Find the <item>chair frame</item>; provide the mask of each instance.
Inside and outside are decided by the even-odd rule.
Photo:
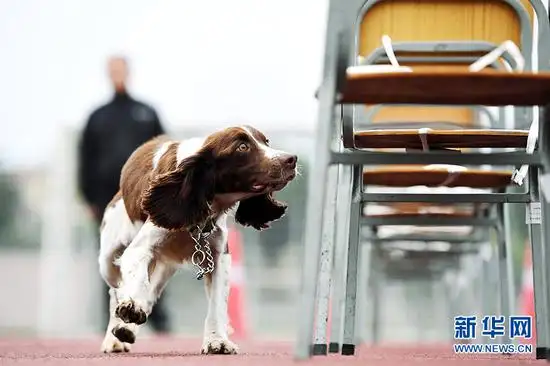
[[[325,208],[325,202],[335,202],[336,190],[328,190],[328,185],[316,183],[327,181],[330,165],[342,165],[342,186],[351,187],[349,198],[349,215],[343,220],[348,230],[339,229],[340,222],[335,226],[338,240],[347,236],[347,267],[346,285],[348,296],[355,297],[358,279],[349,272],[356,272],[359,241],[360,208],[363,200],[371,202],[448,202],[529,203],[539,198],[535,174],[529,174],[529,193],[512,193],[463,195],[457,194],[446,195],[438,194],[368,194],[361,191],[361,166],[368,164],[474,164],[513,165],[530,164],[531,171],[540,169],[541,174],[550,173],[550,130],[543,122],[539,124],[539,148],[533,155],[522,152],[491,153],[471,153],[456,155],[436,152],[422,153],[384,153],[351,151],[340,146],[337,130],[342,127],[335,114],[335,107],[346,78],[346,71],[352,54],[351,27],[360,8],[358,2],[363,8],[364,0],[344,3],[330,0],[322,83],[318,93],[319,105],[315,150],[316,164],[312,165],[306,215],[305,259],[303,270],[303,290],[301,294],[299,328],[295,354],[298,359],[310,358],[312,351],[314,317],[320,262],[321,246],[326,227],[324,219],[330,217],[332,213]],[[540,201],[542,221],[530,226],[530,236],[532,241],[538,237],[545,243],[550,242],[550,225],[550,203]],[[543,5],[536,0],[531,0],[539,25],[539,59],[548,62],[548,51],[540,46],[550,33],[547,15]],[[353,331],[351,326],[344,334],[344,343],[342,350],[344,354],[354,354]],[[535,272],[535,285],[537,310],[547,310],[546,304],[541,304],[540,297],[546,299],[546,295],[541,293]],[[539,321],[537,316],[537,336],[539,340],[545,336],[548,341],[548,335],[540,334]],[[550,251],[544,251],[541,245],[540,251],[545,259],[550,259]],[[550,65],[539,63],[539,70],[548,70]],[[522,4],[505,1],[513,7]],[[545,274],[543,265],[538,271]],[[343,110],[349,110],[350,105],[346,105]],[[537,260],[533,267],[540,267]],[[336,152],[331,146],[339,146]],[[533,255],[535,258],[535,246],[533,246]],[[543,121],[543,113],[538,117]],[[328,209],[335,206],[331,204]]]
[[[320,270],[317,312],[317,319],[326,318],[331,294],[330,262],[331,248],[330,242],[324,239]],[[346,328],[354,321],[355,315],[351,315],[352,309],[356,309],[354,295],[348,296],[347,302],[351,301],[347,310],[348,319],[343,325],[341,319],[341,312],[344,311],[339,300],[342,295],[339,285],[334,290],[334,297],[336,302],[331,315],[334,319],[335,326],[331,327],[332,332],[328,349],[332,353],[339,352],[342,335],[340,326],[344,326],[343,332],[346,333]],[[327,350],[327,322],[317,322],[313,354],[325,354]],[[503,277],[507,279],[503,285],[507,290],[503,290],[503,298],[501,302],[506,302],[504,313],[509,315],[511,307],[508,294],[513,292],[512,282],[509,278],[507,268],[512,264],[508,264],[503,270],[507,274]],[[353,138],[354,134],[354,123],[344,124],[343,131],[344,148],[355,149]],[[489,119],[491,125],[503,124],[502,119],[503,113],[499,113],[499,124],[491,113],[484,107],[470,107],[484,112]],[[470,51],[462,43],[454,42],[448,46],[443,47],[447,52]],[[399,51],[417,51],[417,44],[399,44]],[[373,225],[385,222],[389,225],[393,225],[389,219],[370,219]],[[474,220],[479,224],[500,229],[501,225],[494,225],[482,220]],[[478,49],[488,52],[492,44],[476,45]],[[420,60],[414,59],[418,62],[434,62],[430,57],[424,57]],[[376,105],[366,114],[370,117],[381,105]],[[360,282],[366,275],[359,275],[359,288],[363,290],[366,286]],[[342,274],[342,268],[335,268],[335,275],[339,279]],[[421,220],[412,221],[415,224],[428,223],[432,220]],[[369,224],[369,218],[362,218],[362,225]],[[370,55],[367,60],[374,63],[378,60]],[[411,221],[398,218],[397,222],[406,223]],[[341,258],[333,266],[342,265]],[[509,58],[506,53],[503,58],[510,63]],[[498,64],[494,62],[493,67],[498,69]],[[423,44],[424,47],[433,47],[429,44]],[[476,59],[468,59],[472,63]],[[384,123],[384,127],[388,128],[388,124]],[[359,252],[360,259],[364,256]],[[378,52],[379,58],[383,55]]]
[[[501,285],[503,288],[500,301],[502,309],[502,313],[507,317],[512,312],[513,306],[512,297],[509,295],[514,293],[513,278],[511,278],[512,266],[511,261],[504,255],[501,267],[503,273]],[[450,223],[454,226],[461,226],[462,223],[473,222],[483,227],[494,228],[499,239],[497,242],[500,247],[500,251],[507,252],[506,248],[501,245],[509,242],[509,232],[505,231],[503,237],[502,228],[502,217],[492,219],[488,218],[470,219],[444,219],[443,223]],[[362,218],[361,226],[370,225],[394,225],[409,224],[421,226],[430,225],[438,225],[442,222],[440,220],[429,218],[418,217],[405,219],[401,218]],[[333,326],[329,347],[329,352],[335,353],[339,351],[342,330]],[[488,117],[490,126],[503,126],[503,111],[500,107],[499,120],[498,122],[490,112],[484,107],[480,106],[470,107],[483,113]],[[451,45],[443,47],[447,52],[471,51],[461,43],[454,42]],[[324,349],[323,345],[327,341],[316,334],[316,340],[313,353],[322,353]],[[418,44],[412,43],[400,44],[399,50],[407,52],[418,50]],[[344,130],[348,141],[353,141],[353,136],[354,132],[350,132],[354,126],[344,126]],[[381,105],[375,105],[366,114],[365,120],[371,120],[373,115]],[[488,52],[497,46],[487,43],[478,47],[478,49]],[[366,306],[364,296],[359,296],[359,300],[355,308],[362,309]],[[414,58],[415,62],[435,62],[431,57],[422,57],[421,60]],[[360,281],[365,279],[366,275],[359,275],[359,290],[368,287]],[[368,56],[365,61],[375,63],[378,61],[374,56]],[[332,314],[337,320],[341,314],[336,313],[341,309],[337,307]],[[362,269],[364,265],[361,260],[363,256],[359,254],[359,268]],[[476,60],[471,58],[461,58],[462,61],[472,62]],[[390,238],[385,238],[380,240],[374,240],[384,242],[392,239]],[[504,54],[504,60],[510,62],[508,55]],[[386,128],[391,128],[391,124],[383,123]],[[351,319],[343,325],[347,326],[354,320]],[[438,58],[448,62],[448,59],[440,56]],[[359,124],[357,116],[352,122]],[[322,332],[323,328],[318,325],[317,330]],[[431,240],[441,240],[444,238],[436,237]],[[321,288],[327,284],[320,282],[319,285]],[[379,295],[373,292],[371,298],[376,301],[373,296]],[[498,68],[498,64],[494,63],[492,68]],[[350,308],[354,306],[352,297]],[[373,321],[376,322],[377,318],[375,313]],[[355,149],[354,145],[345,147]],[[432,45],[424,44],[423,46],[432,47]],[[361,312],[356,318],[361,319]],[[464,243],[468,240],[461,240],[460,242]],[[409,240],[408,236],[402,239]],[[318,313],[318,318],[322,315]],[[321,276],[318,280],[322,281]],[[374,287],[375,290],[380,287]]]

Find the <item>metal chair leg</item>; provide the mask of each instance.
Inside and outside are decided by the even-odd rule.
[[[455,306],[451,286],[452,271],[449,270],[448,269],[441,279],[442,292],[443,292],[445,308],[447,309],[448,329],[453,329],[454,324],[453,320],[456,315]],[[454,339],[452,332],[448,332],[448,341],[453,343]]]
[[[545,353],[546,359],[550,361],[550,326],[548,316],[550,316],[550,283],[546,267],[550,260],[550,251],[547,246],[550,244],[550,205],[549,201],[550,193],[550,189],[543,189],[539,179],[544,177],[550,173],[550,128],[549,124],[550,118],[549,112],[550,103],[539,109],[539,140],[538,145],[543,164],[538,173],[540,175],[536,181],[536,187],[533,187],[531,194],[540,192],[539,199],[541,207],[540,217],[541,221],[540,229],[541,235],[541,245],[543,257],[543,263],[533,260],[534,277],[539,277],[539,271],[543,273],[544,279],[541,285],[545,287],[545,297],[546,301],[535,303],[537,313],[540,307],[544,307],[543,313],[536,316],[537,320],[544,316],[543,320],[546,324],[541,328],[547,331],[546,336],[546,348],[544,351],[537,349],[538,352]],[[535,247],[533,245],[533,256],[535,255],[534,251]],[[540,330],[540,327],[537,331],[537,337]],[[536,168],[531,166],[530,170]],[[538,230],[533,230],[534,234]],[[539,299],[544,294],[540,294]],[[534,300],[537,301],[537,296]],[[537,327],[539,326],[537,321]]]
[[[510,307],[509,306],[510,315],[515,314],[516,308],[516,288],[514,278],[513,247],[514,243],[515,245],[514,240],[512,220],[514,220],[514,213],[515,213],[511,204],[504,204],[502,208],[503,212],[503,221],[504,237],[507,256],[506,261],[507,270],[509,274],[508,277],[509,281],[508,282],[509,301]]]
[[[538,350],[547,358],[550,362],[550,326],[548,316],[550,316],[550,282],[548,278],[549,273],[546,267],[548,265],[550,258],[550,250],[548,246],[550,243],[550,204],[542,198],[541,203],[541,242],[540,247],[542,248],[543,256],[543,261],[537,260],[537,262],[533,261],[533,268],[534,274],[539,271],[543,273],[544,279],[540,285],[546,287],[545,295],[546,301],[542,301],[540,308],[544,308],[540,317],[543,323],[540,331],[541,335],[545,333],[546,341],[546,347],[544,351]],[[536,314],[536,319],[539,319],[538,314]],[[538,311],[537,306],[535,311]],[[539,333],[537,330],[537,337]],[[539,326],[537,322],[537,327]]]
[[[337,204],[336,231],[336,237],[334,245],[334,259],[333,263],[331,325],[329,344],[329,353],[339,353],[342,342],[343,332],[343,317],[345,301],[344,292],[345,283],[346,257],[347,244],[349,240],[349,208],[351,204],[351,191],[352,187],[351,174],[351,166],[340,166],[340,174],[338,187]]]
[[[328,351],[327,331],[328,329],[330,300],[331,300],[332,271],[335,227],[338,179],[338,165],[329,167],[327,186],[327,197],[322,230],[321,255],[320,262],[320,272],[318,277],[317,292],[317,305],[316,310],[315,333],[313,348],[313,355],[327,355]]]
[[[380,340],[380,313],[381,293],[382,265],[380,255],[380,243],[372,244],[370,258],[368,283],[369,281],[368,292],[368,299],[370,303],[370,340],[372,344],[377,344]]]
[[[500,309],[500,314],[506,318],[508,320],[513,308],[513,295],[512,291],[513,275],[511,257],[510,243],[506,238],[503,226],[504,217],[502,204],[501,206],[497,206],[499,223],[495,228],[497,239],[497,247],[499,271]],[[511,340],[508,333],[502,337],[502,344],[511,344]]]
[[[485,242],[483,246],[480,250],[480,253],[482,262],[481,266],[480,283],[480,310],[482,315],[489,314],[494,314],[493,294],[494,290],[493,281],[492,261],[493,259],[492,246]],[[487,337],[482,337],[482,343],[486,345],[488,341]]]
[[[548,317],[547,280],[547,273],[545,260],[546,250],[542,241],[542,232],[541,223],[530,219],[528,227],[528,235],[531,248],[533,274],[532,278],[533,282],[535,313],[535,317],[534,321],[536,333],[536,359],[546,359],[549,347],[549,331],[547,321]],[[528,180],[528,187],[531,198],[531,202],[540,203],[539,191],[538,172],[532,167],[529,171]]]
[[[366,311],[368,303],[367,293],[369,274],[368,274],[371,261],[371,253],[369,253],[368,247],[369,243],[360,240],[358,251],[358,274],[357,285],[358,289],[356,311],[356,329],[355,344],[359,344],[364,343],[365,338],[364,334],[365,328],[365,323]]]
[[[353,166],[352,179],[353,179],[352,198],[352,202],[350,206],[350,228],[347,258],[347,262],[345,298],[344,327],[344,332],[342,350],[342,355],[353,355],[355,352],[355,334],[357,281],[360,228],[360,222],[362,211],[362,202],[361,198],[362,188],[362,166]]]
[[[334,102],[336,98],[337,57],[338,41],[335,30],[338,18],[338,4],[331,0],[329,8],[329,16],[326,41],[324,73],[324,79],[318,93],[319,101],[318,121],[315,142],[314,161],[311,167],[311,173],[308,184],[308,197],[306,211],[304,246],[304,254],[301,295],[298,311],[299,316],[298,331],[295,352],[295,359],[308,359],[312,353],[313,330],[315,319],[315,304],[319,271],[319,265],[321,238],[321,233],[323,222],[323,214],[327,189],[326,184],[328,169],[330,162],[330,148],[335,129]]]

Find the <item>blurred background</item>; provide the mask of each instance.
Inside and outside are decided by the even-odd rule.
[[[296,328],[296,304],[300,281],[305,202],[317,107],[314,93],[320,81],[327,1],[313,0],[260,1],[256,0],[213,1],[163,0],[72,1],[66,0],[1,0],[0,5],[0,112],[0,289],[0,337],[71,337],[103,335],[100,292],[102,288],[97,266],[97,247],[93,225],[77,188],[77,142],[91,111],[113,98],[106,71],[107,58],[115,53],[125,55],[130,62],[130,87],[133,96],[154,106],[167,132],[177,138],[206,134],[219,127],[248,123],[268,134],[273,145],[299,154],[303,175],[277,196],[291,204],[287,217],[265,232],[239,228],[243,236],[246,307],[245,315],[252,337],[293,340]],[[383,283],[382,340],[403,341],[448,340],[452,335],[446,298],[448,294],[445,279],[387,279]],[[167,307],[175,334],[200,336],[207,307],[202,282],[196,281],[191,271],[181,271],[170,283],[166,291]],[[525,219],[518,216],[514,255],[517,290],[521,287]],[[364,318],[359,326],[361,332],[369,326]],[[476,301],[465,296],[463,302]]]

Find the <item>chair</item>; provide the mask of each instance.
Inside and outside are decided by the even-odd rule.
[[[350,61],[356,55],[353,45],[354,36],[364,23],[370,32],[375,26],[364,22],[368,10],[379,11],[380,26],[396,40],[441,42],[441,40],[488,42],[511,39],[520,45],[526,59],[526,70],[530,70],[531,32],[529,12],[536,12],[539,29],[539,70],[547,70],[548,50],[541,46],[550,33],[547,16],[541,3],[534,0],[526,7],[513,1],[420,2],[406,1],[355,1],[339,2],[330,0],[323,81],[318,93],[319,106],[315,156],[317,160],[312,167],[307,211],[302,300],[300,306],[300,321],[296,352],[298,359],[311,356],[317,287],[326,294],[326,288],[317,285],[321,277],[330,277],[327,273],[331,258],[323,248],[330,247],[334,235],[338,244],[343,243],[347,245],[346,294],[342,354],[354,354],[354,330],[360,221],[363,202],[502,203],[512,202],[535,203],[534,208],[539,204],[538,173],[544,176],[550,169],[546,139],[547,129],[542,122],[539,127],[539,150],[533,154],[518,152],[478,152],[457,154],[437,151],[400,153],[357,151],[352,148],[356,135],[352,129],[352,144],[346,131],[355,116],[351,104],[423,104],[487,106],[545,106],[550,98],[550,75],[546,73],[509,73],[489,71],[447,70],[429,69],[390,73],[349,73],[347,69],[355,63]],[[362,189],[362,166],[381,164],[451,164],[532,165],[527,193],[443,194],[409,194],[365,193]],[[529,227],[534,259],[537,320],[537,357],[543,357],[548,345],[547,325],[543,321],[547,312],[546,286],[544,278],[542,243],[548,242],[548,203],[541,201],[541,219]],[[486,140],[485,147],[525,147],[510,142],[508,132]],[[402,22],[413,13],[416,21],[421,15],[432,21],[422,23],[423,32],[413,32],[414,24]],[[401,21],[407,31],[398,36],[395,23],[391,23],[392,17]],[[511,26],[499,28],[499,34],[493,31],[496,27],[474,27],[475,24],[506,24]],[[343,105],[341,121],[335,115],[336,105]],[[335,216],[335,208],[339,208],[336,228],[330,228]],[[342,142],[337,136],[338,122],[342,123]],[[374,43],[365,42],[368,51],[376,48]],[[511,137],[515,141],[525,137],[525,133]],[[464,145],[466,137],[456,147],[480,147]],[[348,188],[337,192],[339,185]],[[317,328],[323,318],[317,317]]]
[[[375,148],[379,147],[392,148],[433,148],[446,149],[445,145],[453,142],[468,147],[464,140],[466,132],[470,139],[471,147],[488,142],[479,139],[483,138],[493,140],[489,145],[496,147],[504,146],[513,147],[524,146],[527,135],[525,131],[457,131],[456,127],[473,126],[473,108],[465,107],[460,108],[438,107],[394,107],[381,109],[385,114],[383,118],[392,122],[402,129],[396,130],[379,130],[350,133],[353,129],[344,127],[344,146],[348,148]],[[444,169],[426,171],[421,168],[398,167],[373,170],[363,173],[364,183],[376,184],[384,182],[388,185],[408,186],[420,184],[429,185],[445,182],[449,173]],[[480,50],[490,50],[490,44],[484,43],[475,46],[475,51],[464,47],[463,43],[453,43],[445,46],[445,52],[437,52],[437,56],[426,55],[426,47],[430,44],[399,44],[399,52],[420,53],[425,56],[415,61],[434,62],[434,57],[452,65],[429,65],[429,69],[453,69],[462,67],[465,60],[472,62],[477,58],[470,58]],[[455,177],[455,181],[448,181],[446,185],[469,186],[474,188],[481,177],[485,187],[506,186],[510,179],[510,172],[491,172],[470,170]],[[374,219],[383,222],[392,219],[403,222],[403,218],[421,215],[420,222],[424,222],[429,215],[410,212],[410,204],[407,212],[397,210]],[[424,127],[431,127],[436,124],[440,125],[444,118],[444,130],[431,132],[429,142],[419,138],[418,130],[403,130],[403,126],[420,125]],[[323,336],[317,336],[313,352],[323,354],[326,347]],[[447,211],[445,219],[456,217],[463,218],[464,214],[455,212],[450,215]],[[329,350],[333,352],[339,349],[339,342],[331,342]],[[339,306],[333,313],[339,325],[338,311]],[[422,205],[422,210],[438,208]],[[317,328],[317,333],[323,334],[324,328]],[[499,229],[498,220],[491,224]],[[507,287],[512,282],[507,280],[503,286]],[[405,121],[394,122],[400,118],[405,118]],[[503,301],[508,297],[504,290]],[[443,212],[438,212],[436,216],[441,217]],[[338,327],[333,327],[333,332],[337,332]],[[408,181],[404,178],[411,177],[415,178]],[[370,61],[377,61],[369,56]],[[335,335],[330,339],[339,338]],[[369,110],[375,110],[377,105]],[[505,262],[502,267],[507,268]],[[418,212],[418,203],[415,208]],[[420,67],[415,64],[415,69]],[[449,130],[454,126],[455,130]]]
[[[496,119],[486,108],[437,106],[422,107],[414,106],[381,107],[377,105],[369,109],[364,118],[372,120],[368,131],[355,131],[355,146],[368,148],[385,147],[397,148],[402,147],[417,149],[423,148],[417,132],[418,128],[435,128],[426,140],[430,148],[450,150],[444,145],[453,140],[461,146],[473,147],[482,143],[488,144],[482,139],[492,139],[491,147],[524,147],[527,135],[525,131],[509,131],[471,130],[475,128],[501,128],[505,125],[502,118]],[[436,185],[478,188],[481,181],[486,188],[502,188],[510,184],[510,171],[498,171],[470,170],[454,176],[449,176],[447,170],[442,168],[426,170],[421,167],[398,166],[372,170],[365,172],[363,184],[382,184],[404,187],[419,184],[431,186]],[[459,205],[419,203],[387,203],[382,212],[368,214],[362,224],[375,223],[382,223],[390,221],[406,223],[412,219],[418,224],[441,219],[454,219],[455,224],[460,225],[464,218],[481,217],[479,224],[483,225],[489,208],[487,204]],[[394,243],[399,240],[428,241],[450,241],[453,247],[445,253],[434,252],[431,261],[447,261],[447,255],[454,260],[458,254],[467,254],[471,251],[465,245],[472,242],[483,243],[489,238],[486,234],[483,241],[474,235],[462,233],[458,238],[446,232],[446,228],[440,228],[438,233],[427,235],[397,235],[381,238],[375,236],[369,239],[375,246],[384,243]],[[418,44],[412,43],[404,44],[400,42],[398,55],[407,52],[406,59],[411,62],[401,62],[407,66],[416,65],[421,60],[428,63],[437,60],[441,63],[429,67],[459,67],[475,61],[474,52],[465,50],[464,44],[453,44],[434,57],[427,54],[424,47],[422,58],[413,58],[418,52]],[[508,271],[508,264],[504,261],[501,267],[503,271],[503,285],[508,290],[502,292],[501,302],[507,302],[512,299],[506,294],[514,294],[513,282]],[[329,352],[339,352],[339,342],[332,341],[340,339],[340,328],[333,326],[330,338]],[[367,304],[363,290],[359,293],[357,324],[361,324],[361,315]],[[377,340],[378,306],[374,306],[373,321],[373,340]],[[379,294],[380,286],[367,286],[372,290],[368,299],[377,303]],[[503,225],[497,216],[490,224],[499,231]],[[486,51],[491,49],[490,44],[478,44],[477,48]],[[370,271],[369,278],[379,278],[372,266],[368,266]],[[359,272],[359,289],[366,287],[361,281],[366,275]],[[409,260],[392,263],[392,266],[409,265]],[[481,111],[490,123],[477,118]],[[425,275],[427,266],[418,270],[420,275]],[[504,304],[503,309],[513,309],[513,304]],[[362,261],[359,255],[359,269],[366,267]],[[362,122],[357,115],[354,121],[356,126]],[[331,314],[338,320],[338,309]],[[407,274],[414,275],[413,269],[408,269]],[[374,256],[382,252],[379,250],[373,250]],[[392,131],[384,126],[399,128]],[[415,251],[409,252],[404,252],[416,255]],[[504,115],[501,109],[499,117]],[[506,232],[506,239],[511,236]],[[502,244],[504,237],[500,234]],[[465,134],[469,136],[467,142]],[[507,310],[504,315],[509,315]],[[377,61],[371,57],[371,61]]]

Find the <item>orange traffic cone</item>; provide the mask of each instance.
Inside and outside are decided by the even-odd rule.
[[[244,275],[242,241],[240,233],[236,228],[230,226],[228,234],[228,246],[232,264],[230,272],[230,286],[228,304],[229,327],[232,332],[233,337],[242,339],[248,337],[248,331],[246,323],[245,298],[244,288],[245,286]]]
[[[520,297],[522,315],[531,316],[533,320],[532,327],[532,338],[530,339],[524,340],[525,343],[536,344],[536,330],[535,317],[534,294],[533,278],[532,255],[530,242],[525,247],[524,263],[522,277],[522,287]]]

